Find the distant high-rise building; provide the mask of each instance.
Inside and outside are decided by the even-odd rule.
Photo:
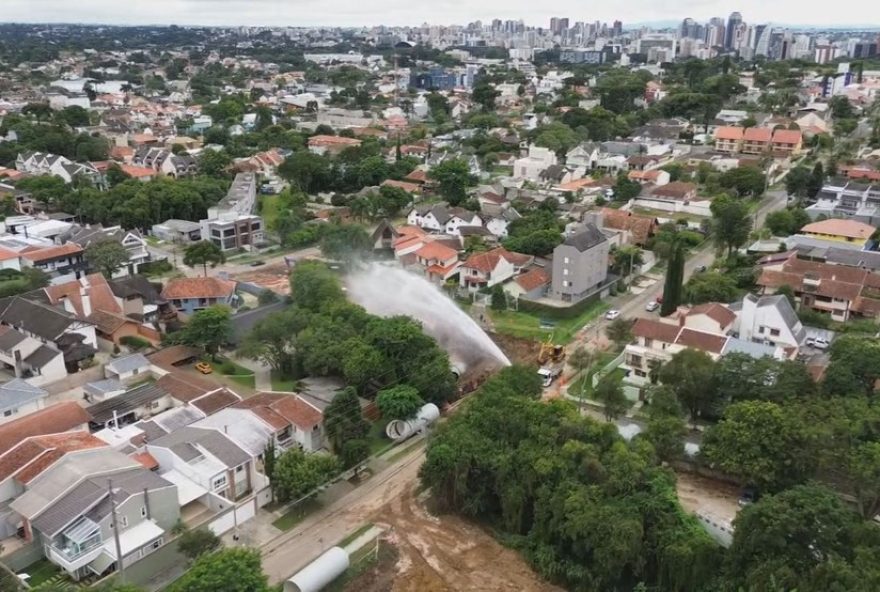
[[[739,12],[732,12],[728,18],[726,32],[724,40],[724,47],[727,49],[733,49],[734,47],[735,33],[738,26],[743,23],[742,16]]]
[[[566,17],[552,17],[550,20],[550,29],[551,33],[556,34],[560,34],[565,31],[569,29],[569,19]]]
[[[613,37],[618,37],[622,35],[622,21],[618,20],[613,21],[612,34]]]
[[[708,25],[707,25],[704,38],[706,43],[709,47],[723,47],[725,39],[725,28],[724,19],[716,17],[711,19]]]

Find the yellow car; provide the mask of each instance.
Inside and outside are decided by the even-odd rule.
[[[209,363],[205,362],[200,362],[195,365],[195,367],[200,373],[205,374],[209,374],[213,372],[213,368]]]

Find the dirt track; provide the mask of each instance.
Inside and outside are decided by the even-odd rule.
[[[559,588],[542,581],[516,552],[504,547],[483,530],[453,515],[433,516],[426,511],[422,500],[416,498],[414,486],[410,486],[400,495],[381,508],[374,518],[374,523],[389,528],[388,541],[397,548],[398,558],[395,567],[396,575],[388,588],[388,579],[383,587],[368,587],[369,592],[446,592],[469,591],[494,592],[562,592]]]

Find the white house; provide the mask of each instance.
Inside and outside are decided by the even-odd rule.
[[[29,384],[24,380],[16,378],[0,385],[0,425],[44,408],[48,393],[39,387]]]
[[[449,234],[455,236],[459,235],[458,228],[462,226],[482,226],[483,222],[479,214],[470,211],[462,208],[451,208],[438,204],[438,205],[418,207],[410,211],[407,217],[407,225],[416,226],[427,230]]]
[[[785,295],[775,295],[755,296],[748,293],[741,303],[731,306],[731,309],[738,313],[734,327],[734,331],[741,339],[761,343],[766,343],[791,348],[799,348],[803,343],[806,337],[806,332],[803,325]]]
[[[541,173],[549,167],[557,164],[558,160],[556,154],[551,150],[546,148],[533,145],[529,147],[528,156],[516,160],[514,165],[513,176],[516,179],[526,179],[535,182],[539,182]]]
[[[530,263],[534,258],[530,256],[508,251],[501,246],[492,250],[471,255],[459,268],[460,283],[463,288],[473,291],[503,283],[520,272],[522,268]]]
[[[599,158],[600,152],[599,146],[591,143],[585,143],[572,148],[566,155],[566,165],[572,167],[581,167],[587,170],[591,170],[596,164]]]

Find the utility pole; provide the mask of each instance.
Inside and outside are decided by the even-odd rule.
[[[124,582],[125,580],[124,567],[121,546],[119,531],[119,527],[116,510],[116,504],[113,493],[112,480],[108,478],[108,493],[111,506],[111,522],[113,529],[114,540],[117,559],[117,573],[118,571],[120,581]]]

